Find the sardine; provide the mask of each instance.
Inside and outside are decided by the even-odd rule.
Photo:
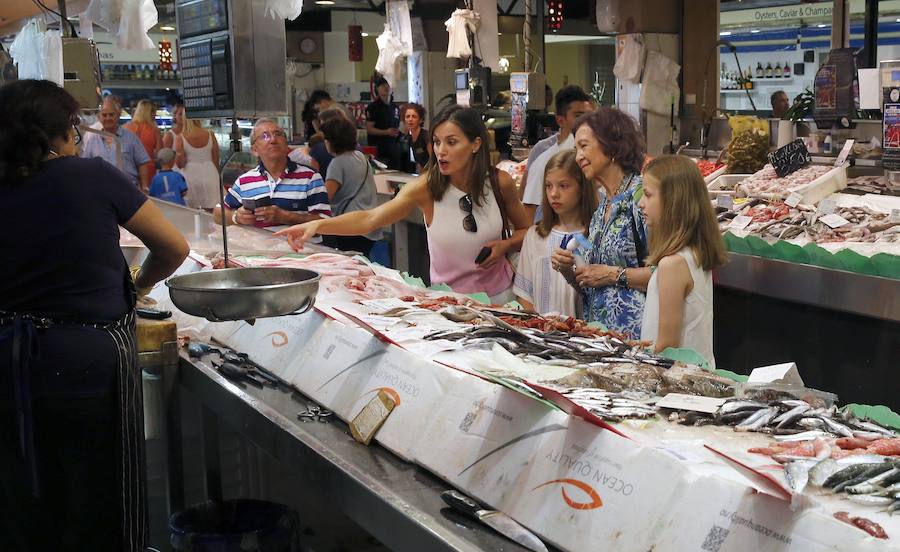
[[[853,433],[850,428],[825,416],[820,417],[825,423],[829,431],[841,436],[851,438],[853,437]]]
[[[834,474],[843,469],[843,466],[839,465],[838,462],[831,458],[826,458],[818,463],[810,469],[809,478],[809,482],[817,486],[822,486],[826,480]]]
[[[848,499],[855,503],[870,506],[880,506],[891,505],[896,500],[892,497],[886,497],[865,494],[861,495],[849,495]]]
[[[841,483],[856,478],[865,473],[870,469],[886,466],[884,471],[890,469],[890,465],[885,463],[879,464],[862,463],[848,466],[837,471],[824,480],[823,485],[825,487],[832,488]],[[873,473],[870,477],[877,474]]]
[[[821,430],[827,428],[826,424],[821,418],[815,417],[805,417],[796,422],[797,424],[802,427],[809,429]]]
[[[755,410],[746,410],[730,413],[719,417],[718,421],[723,424],[728,425],[732,425],[745,420],[759,412],[765,409]]]
[[[778,415],[779,411],[778,407],[769,407],[755,413],[735,427],[735,431],[755,431],[767,425],[774,418]]]
[[[762,409],[767,406],[763,403],[757,401],[735,400],[725,402],[725,403],[720,406],[717,412],[717,415],[721,416],[735,412],[746,411],[754,411]]]
[[[786,465],[785,470],[785,477],[790,488],[796,493],[802,493],[806,486],[809,480],[810,469],[818,463],[816,460],[797,460]]]
[[[777,441],[782,442],[807,441],[816,439],[817,438],[828,438],[832,437],[831,434],[820,430],[811,430],[798,433],[783,435],[775,435],[774,437]]]
[[[853,424],[863,430],[882,434],[888,437],[896,437],[897,433],[893,431],[871,422],[863,420],[858,420]]]
[[[887,508],[887,512],[891,517],[896,511],[900,510],[900,500],[896,500]]]
[[[883,464],[877,465],[868,465],[869,467],[857,475],[849,479],[842,480],[836,483],[833,487],[834,492],[840,492],[847,487],[859,484],[867,481],[875,476],[892,469],[891,465],[887,463]],[[858,466],[868,466],[865,464],[861,464]]]
[[[776,427],[781,428],[790,425],[803,416],[803,414],[812,408],[804,402],[803,404],[797,406],[775,418],[772,422],[776,424]]]

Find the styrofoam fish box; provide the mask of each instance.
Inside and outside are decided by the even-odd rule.
[[[727,165],[723,165],[723,166],[715,170],[715,171],[704,177],[704,180],[707,185],[709,185],[720,176],[724,174],[727,168]]]
[[[750,176],[750,174],[721,174],[708,183],[708,189],[711,197],[715,197],[719,195],[730,195],[735,194],[735,189],[738,184]]]
[[[803,195],[802,204],[809,205],[814,205],[826,197],[847,187],[847,165],[845,164],[839,167],[836,167],[806,185],[792,191]]]

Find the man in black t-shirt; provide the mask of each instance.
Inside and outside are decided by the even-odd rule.
[[[367,106],[366,111],[368,145],[377,147],[377,158],[393,169],[401,169],[402,160],[402,150],[399,140],[400,133],[399,128],[399,109],[390,102],[391,88],[386,79],[380,78],[375,81],[376,99]]]

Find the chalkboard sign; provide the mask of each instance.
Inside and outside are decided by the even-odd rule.
[[[773,153],[768,155],[768,160],[773,166],[778,176],[783,177],[796,171],[811,163],[811,157],[802,139],[796,139],[796,140],[780,148]]]

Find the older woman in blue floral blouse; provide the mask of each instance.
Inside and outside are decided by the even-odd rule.
[[[586,178],[596,184],[600,198],[599,206],[592,219],[588,239],[593,246],[585,256],[587,264],[576,268],[572,254],[562,249],[553,254],[552,264],[559,271],[574,271],[576,281],[583,291],[585,320],[599,322],[611,330],[620,332],[631,338],[639,337],[646,290],[651,274],[651,269],[643,266],[647,251],[647,233],[643,215],[637,205],[642,193],[641,169],[645,158],[644,140],[636,121],[622,110],[604,107],[579,118],[575,126],[576,159]]]

